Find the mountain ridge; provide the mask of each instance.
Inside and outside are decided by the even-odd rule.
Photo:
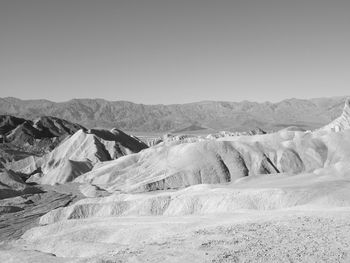
[[[239,102],[221,101],[204,101],[181,104],[157,104],[153,105],[139,104],[127,101],[110,101],[103,99],[74,99],[64,102],[54,102],[47,100],[23,100],[12,97],[0,98],[0,114],[7,114],[19,117],[32,119],[44,115],[48,115],[74,122],[89,128],[99,127],[108,128],[116,127],[126,131],[149,132],[166,132],[180,130],[193,126],[199,126],[214,130],[244,131],[259,127],[265,130],[276,130],[290,126],[299,126],[305,129],[313,129],[321,127],[329,122],[341,113],[346,96],[325,98],[303,99],[292,98],[276,102],[257,102],[243,101]]]

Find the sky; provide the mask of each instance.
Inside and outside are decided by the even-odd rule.
[[[103,98],[109,100],[125,100],[147,104],[160,104],[183,103],[207,100],[242,101],[278,101],[288,98],[307,98],[349,95],[350,77],[350,1],[326,0],[226,0],[113,0],[0,0],[0,97],[10,96],[25,99],[48,99],[54,101],[64,101],[76,98]]]

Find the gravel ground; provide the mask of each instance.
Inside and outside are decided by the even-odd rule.
[[[84,220],[84,227],[79,227],[81,220],[72,220],[34,229],[48,234],[44,238],[32,241],[21,240],[11,246],[0,248],[0,262],[131,262],[210,262],[214,263],[223,262],[350,262],[350,209],[324,211],[278,211],[246,212],[238,214],[203,216],[177,217],[164,217],[104,218]],[[58,228],[61,230],[50,235],[50,228]],[[99,252],[93,253],[93,247],[104,248]],[[92,232],[98,238],[88,239]],[[71,255],[73,251],[79,250],[79,254]],[[84,239],[90,241],[82,243]]]

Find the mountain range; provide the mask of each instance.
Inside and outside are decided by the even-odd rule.
[[[28,119],[34,119],[41,116],[51,116],[64,119],[91,128],[97,127],[104,128],[116,127],[125,131],[140,132],[185,132],[197,131],[201,133],[223,130],[234,131],[244,131],[253,129],[258,127],[267,131],[278,130],[290,126],[297,126],[306,130],[318,128],[328,123],[341,113],[346,97],[342,97],[306,99],[288,99],[277,103],[267,102],[262,103],[245,101],[239,102],[211,101],[203,101],[194,103],[165,105],[161,104],[153,105],[138,104],[126,101],[109,101],[102,99],[75,99],[64,102],[54,102],[46,100],[25,100],[9,97],[0,99],[0,114],[6,114]]]

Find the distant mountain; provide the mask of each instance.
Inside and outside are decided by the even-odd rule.
[[[162,105],[151,105],[137,104],[125,101],[108,101],[101,99],[75,99],[65,102],[57,103],[45,100],[22,100],[15,98],[0,98],[0,114],[8,114],[31,119],[44,115],[55,116],[91,128],[95,127],[110,128],[114,127],[128,131],[149,132],[188,131],[192,127],[196,128],[201,127],[212,131],[216,130],[241,131],[251,130],[258,127],[266,131],[277,130],[290,126],[297,126],[304,129],[316,129],[326,124],[341,114],[346,97],[335,97],[331,98],[322,98],[306,100],[298,99],[289,99],[276,103],[265,102],[261,103],[245,101],[241,102],[206,101],[184,104]],[[206,131],[201,128],[201,132]]]
[[[191,131],[195,131],[206,130],[206,128],[193,124],[187,127],[172,131],[174,132],[172,133],[181,133]]]

